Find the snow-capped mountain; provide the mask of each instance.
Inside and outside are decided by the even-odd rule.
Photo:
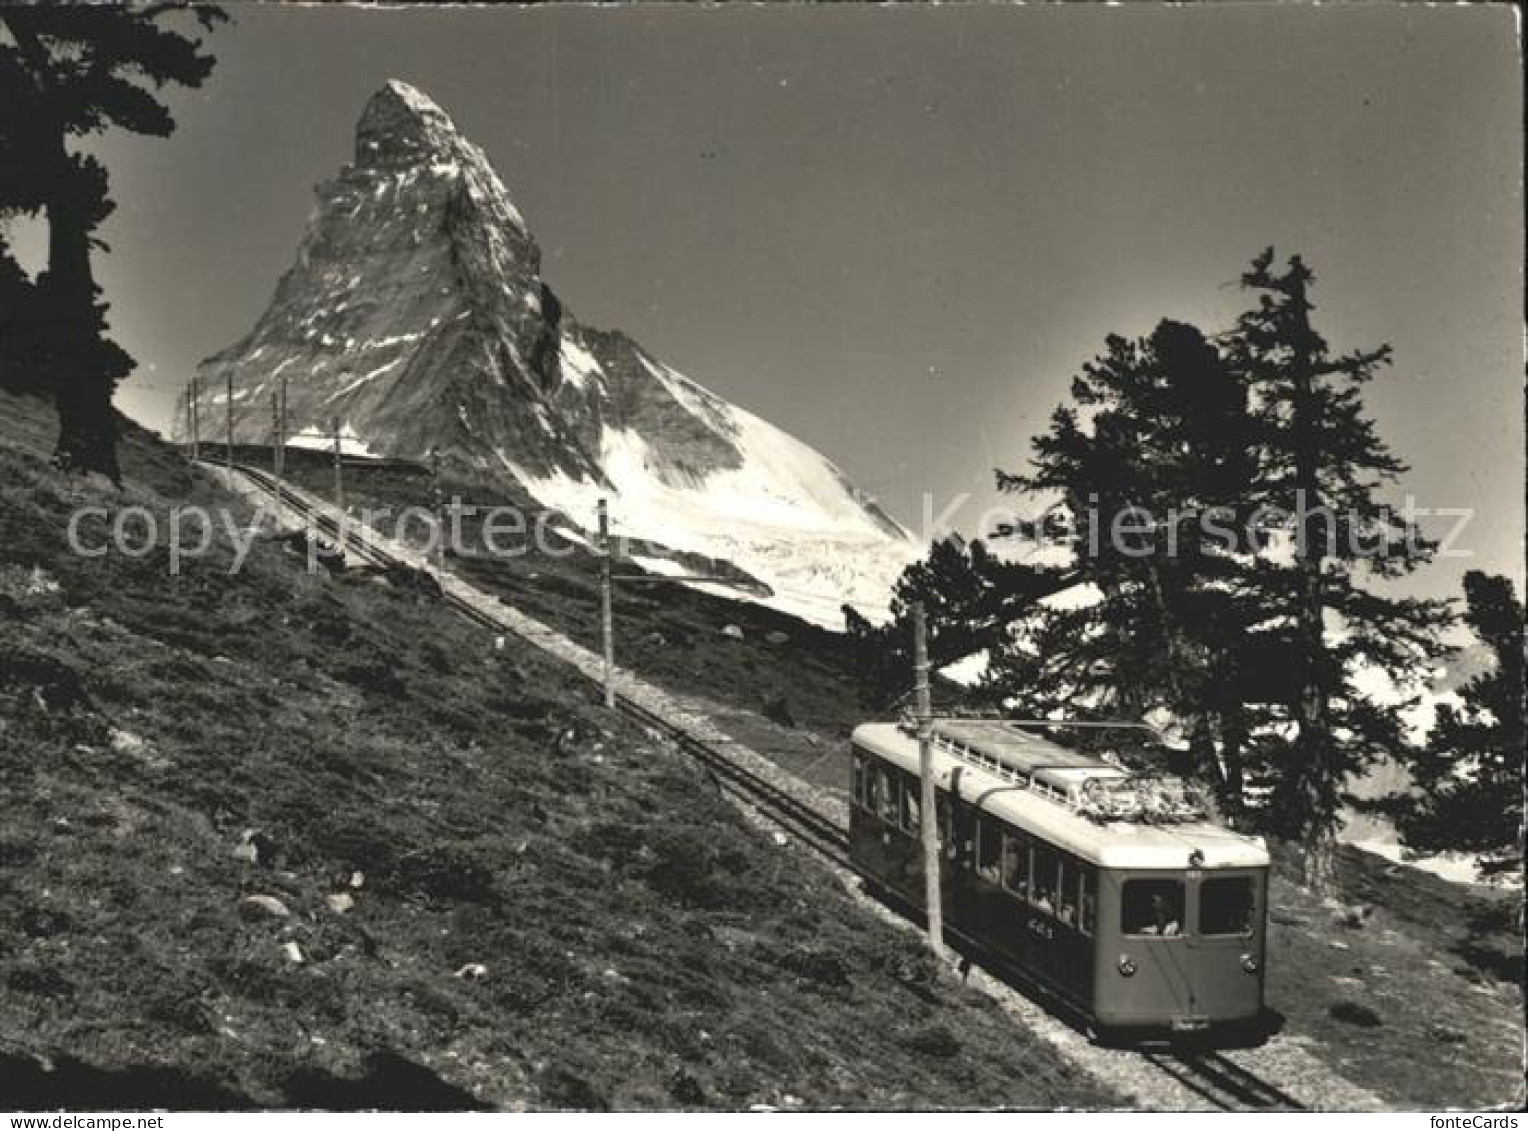
[[[622,333],[581,326],[540,277],[540,249],[483,151],[460,134],[447,114],[416,88],[392,80],[369,100],[357,127],[354,161],[317,189],[318,205],[267,310],[245,338],[201,364],[201,419],[223,422],[226,382],[232,377],[235,442],[267,442],[272,434],[270,395],[284,375],[288,387],[289,433],[315,444],[337,427],[353,452],[419,459],[433,451],[489,474],[514,477],[541,502],[592,528],[597,498],[608,495],[615,532],[732,562],[775,590],[766,602],[831,627],[841,627],[845,601],[874,617],[884,611],[897,573],[918,554],[906,532],[819,453],[774,426],[715,395],[656,358]]]

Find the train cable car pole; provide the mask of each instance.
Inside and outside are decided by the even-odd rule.
[[[190,437],[191,457],[194,462],[200,458],[197,396],[198,398],[198,379],[193,375],[188,386],[187,401],[187,423]]]
[[[431,449],[430,457],[433,503],[437,530],[436,549],[436,569],[439,574],[444,574],[446,566],[446,511],[441,476],[441,459],[438,449]]]
[[[914,641],[915,706],[919,755],[920,800],[919,821],[922,847],[928,939],[931,949],[938,958],[944,955],[938,819],[932,753],[932,713],[925,609],[920,601],[912,606]]]
[[[288,397],[287,392],[287,379],[284,374],[279,377],[279,385],[277,393],[279,446],[277,450],[278,467],[277,472],[278,479],[284,476],[286,439],[288,435],[287,414]]]
[[[612,557],[609,539],[608,503],[602,496],[598,503],[598,550],[601,560],[600,588],[603,654],[603,678],[605,707],[614,709],[615,704],[613,615],[612,610]]]
[[[225,401],[226,443],[225,465],[230,481],[232,477],[234,436],[233,399],[233,385],[232,368],[226,372]]]
[[[339,415],[331,417],[331,426],[333,453],[333,471],[335,504],[342,517],[345,509],[343,485],[341,432],[341,423]]]
[[[278,480],[278,486],[282,474],[281,463],[282,442],[279,393],[273,391],[270,399],[272,431],[272,469],[274,477]]]

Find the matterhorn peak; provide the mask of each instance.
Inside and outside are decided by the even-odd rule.
[[[540,250],[485,152],[456,129],[448,113],[416,87],[392,79],[369,97],[356,128],[356,159],[316,187],[317,207],[267,310],[243,339],[201,364],[198,411],[226,423],[236,444],[271,442],[270,397],[280,395],[292,443],[319,442],[338,431],[354,452],[422,461],[432,453],[485,480],[509,480],[577,525],[593,527],[599,498],[618,497],[619,530],[679,554],[727,561],[771,590],[770,602],[824,624],[838,624],[845,600],[876,613],[915,548],[897,524],[858,494],[834,465],[801,442],[681,375],[622,333],[583,326],[540,276]]]
[[[356,163],[363,166],[397,165],[412,162],[433,154],[441,155],[454,148],[460,139],[454,123],[448,114],[427,95],[414,86],[397,79],[391,79],[368,100],[357,126],[356,141]]]

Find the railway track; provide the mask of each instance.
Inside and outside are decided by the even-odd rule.
[[[764,777],[619,691],[616,696],[618,710],[665,737],[706,769],[723,792],[760,811],[781,828],[793,834],[831,865],[859,875],[850,857],[847,833],[838,823]],[[1215,1050],[1168,1048],[1119,1051],[1141,1059],[1210,1106],[1220,1110],[1302,1110],[1305,1106],[1284,1090]],[[299,515],[344,550],[377,565],[410,565],[318,509],[267,472],[237,464],[236,469],[262,490]],[[960,940],[963,955],[1009,987],[1033,1000],[1037,997],[1035,984],[967,940]],[[442,601],[460,616],[495,633],[517,630],[447,591]],[[904,914],[921,919],[915,909],[903,908]]]

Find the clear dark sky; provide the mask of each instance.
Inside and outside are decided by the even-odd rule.
[[[142,364],[121,400],[140,420],[164,428],[171,400],[197,360],[236,339],[252,324],[292,256],[317,182],[350,157],[353,124],[369,93],[394,76],[427,90],[490,155],[544,248],[544,274],[582,321],[624,329],[679,369],[818,446],[913,527],[929,491],[938,511],[963,491],[975,497],[953,520],[969,534],[992,502],[991,467],[1017,468],[1075,371],[1111,331],[1142,334],[1164,315],[1221,329],[1243,301],[1232,280],[1263,245],[1302,253],[1318,272],[1318,325],[1338,349],[1393,342],[1397,361],[1369,394],[1383,434],[1415,468],[1405,485],[1428,506],[1477,508],[1464,542],[1477,558],[1437,564],[1417,581],[1423,592],[1452,593],[1468,563],[1521,576],[1524,484],[1520,89],[1515,15],[1509,8],[1254,5],[1143,7],[820,8],[236,9],[237,24],[214,35],[219,67],[205,89],[174,98],[180,129],[169,141],[114,137],[103,143],[120,209],[104,234],[114,250],[101,266],[118,336]]]

